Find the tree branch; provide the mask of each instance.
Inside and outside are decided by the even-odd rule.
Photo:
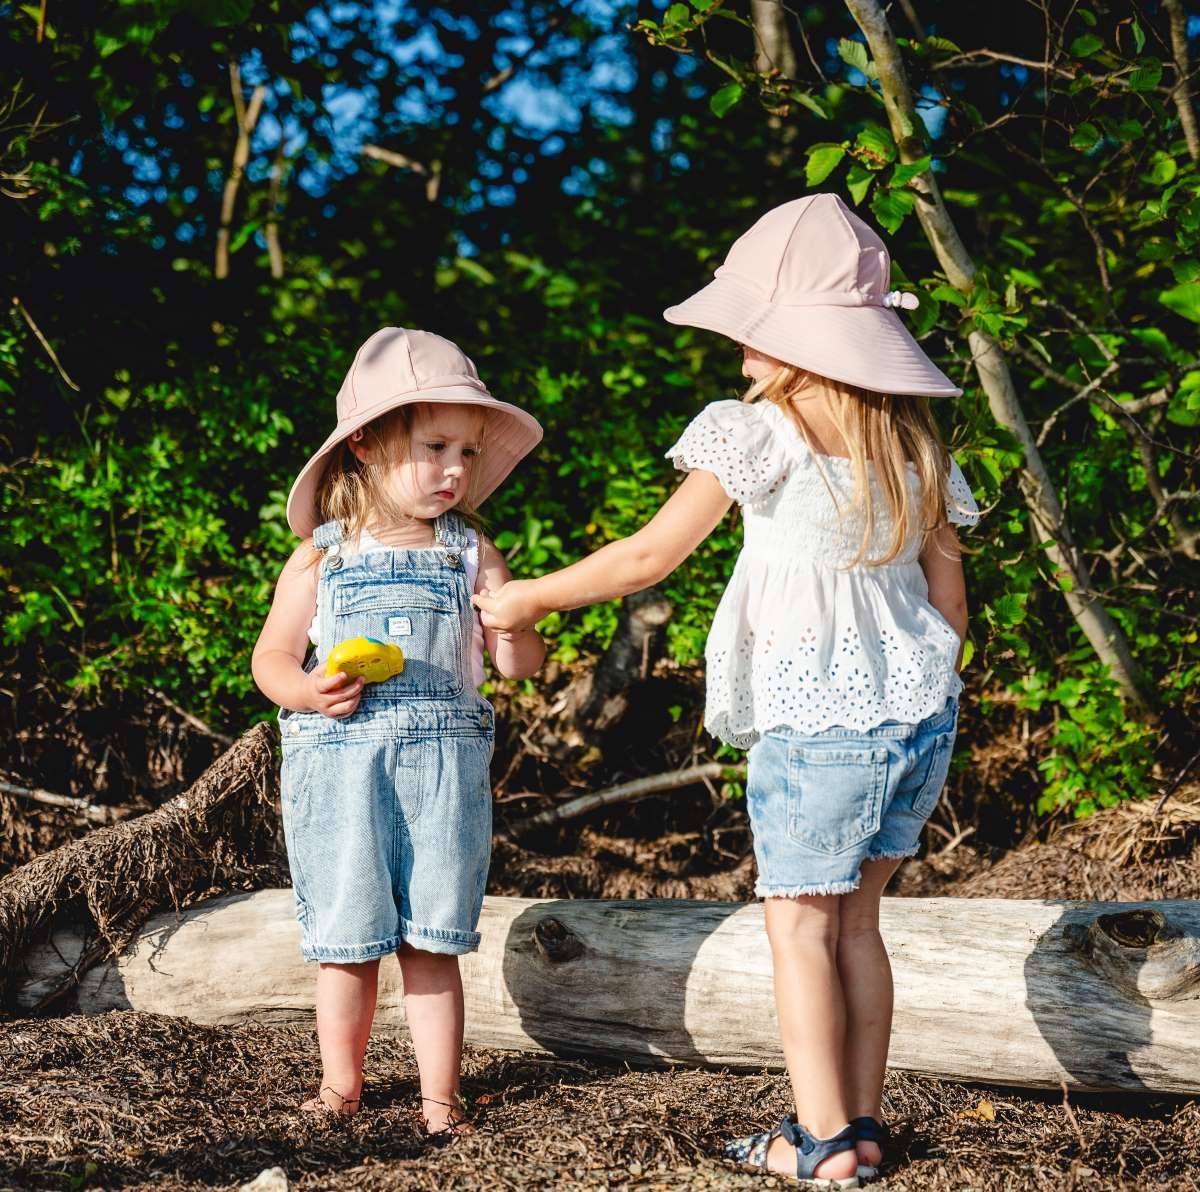
[[[1176,76],[1176,82],[1171,94],[1177,109],[1189,154],[1193,162],[1200,160],[1200,137],[1190,92],[1188,62],[1187,27],[1187,15],[1180,0],[1163,0],[1163,5],[1169,16],[1172,49]]]
[[[229,272],[229,247],[232,221],[237,194],[249,157],[251,135],[260,115],[266,92],[265,86],[259,84],[253,92],[249,106],[245,105],[242,89],[240,70],[236,61],[230,61],[229,71],[235,111],[237,134],[231,169],[224,186],[216,249],[214,271],[216,279],[225,279]]]
[[[1107,666],[1127,699],[1152,718],[1151,702],[1142,691],[1137,678],[1137,669],[1127,638],[1112,616],[1092,595],[1092,580],[1086,561],[1077,550],[1056,491],[1027,422],[1005,357],[995,338],[977,329],[968,334],[972,360],[994,417],[1015,436],[1025,453],[1020,485],[1040,540],[1052,540],[1046,551],[1054,565],[1072,577],[1074,590],[1064,593],[1067,605],[1102,662]],[[878,71],[886,113],[903,162],[912,162],[924,155],[925,145],[916,132],[921,126],[897,42],[878,0],[846,0],[847,6],[866,38]],[[912,179],[918,194],[917,215],[949,283],[964,293],[971,289],[976,267],[946,209],[931,169]]]

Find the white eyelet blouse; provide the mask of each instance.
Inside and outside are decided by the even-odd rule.
[[[706,648],[707,680],[706,729],[736,747],[750,748],[764,731],[783,726],[808,734],[836,725],[865,729],[890,719],[913,724],[936,712],[963,687],[955,668],[960,642],[954,630],[929,602],[927,581],[919,563],[920,537],[914,534],[894,561],[881,566],[850,566],[864,533],[861,512],[853,512],[854,478],[849,459],[813,454],[785,413],[771,402],[720,401],[705,407],[666,454],[682,470],[712,471],[728,494],[743,507],[744,544],[713,620]],[[947,514],[951,524],[975,525],[981,516],[960,468],[951,460]],[[891,522],[881,491],[875,490],[876,523],[867,558],[883,554],[890,538]],[[909,478],[916,501],[920,496],[917,473],[910,463]],[[846,515],[841,517],[822,478],[822,470]]]

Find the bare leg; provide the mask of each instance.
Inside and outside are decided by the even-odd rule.
[[[846,1003],[845,1078],[849,1117],[881,1117],[881,1101],[891,1030],[893,1003],[893,988],[890,964],[879,930],[879,906],[883,889],[901,863],[897,858],[863,862],[859,889],[841,898],[837,961]],[[875,1167],[881,1160],[879,1145],[861,1141],[858,1146],[859,1162]]]
[[[378,970],[379,960],[355,964],[321,963],[317,979],[316,1002],[317,1031],[322,1061],[321,1091],[301,1107],[306,1110],[317,1109],[322,1103],[336,1112],[350,1113],[357,1110],[362,1081],[362,1066],[376,1004]]]
[[[840,1131],[849,1119],[843,1072],[846,1013],[845,1000],[836,960],[839,925],[839,896],[819,896],[766,899],[765,920],[773,958],[775,995],[784,1053],[792,1086],[798,1121],[817,1137],[826,1138]],[[829,1156],[816,1170],[820,1178],[839,1179],[854,1175],[858,1163],[853,1151]],[[796,1167],[794,1147],[777,1137],[768,1153],[768,1166],[773,1170],[795,1176]]]
[[[422,951],[405,942],[398,953],[403,975],[406,1015],[419,1070],[423,1113],[430,1133],[444,1132],[467,1133],[472,1130],[459,1105],[459,1085],[464,1023],[463,994],[457,956]]]

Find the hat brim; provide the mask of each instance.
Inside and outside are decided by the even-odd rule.
[[[892,309],[874,305],[852,306],[819,305],[790,307],[772,303],[726,277],[718,277],[700,291],[663,313],[666,321],[717,332],[775,358],[833,380],[882,393],[935,396],[959,396],[962,392],[928,357]]]
[[[480,388],[468,385],[452,386],[413,391],[377,403],[341,423],[303,467],[292,486],[286,506],[287,521],[292,531],[302,538],[310,536],[322,520],[316,505],[316,493],[327,459],[336,446],[357,430],[384,414],[408,404],[416,403],[476,405],[488,413],[489,423],[484,449],[474,464],[471,485],[472,497],[477,506],[496,490],[518,464],[542,439],[543,429],[533,416],[516,406],[496,399]]]

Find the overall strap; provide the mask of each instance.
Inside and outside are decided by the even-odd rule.
[[[466,522],[457,514],[449,511],[436,518],[435,529],[437,543],[451,550],[462,552],[470,544],[466,534]]]
[[[340,521],[332,520],[316,527],[313,533],[313,547],[321,552],[344,541],[344,531]]]

